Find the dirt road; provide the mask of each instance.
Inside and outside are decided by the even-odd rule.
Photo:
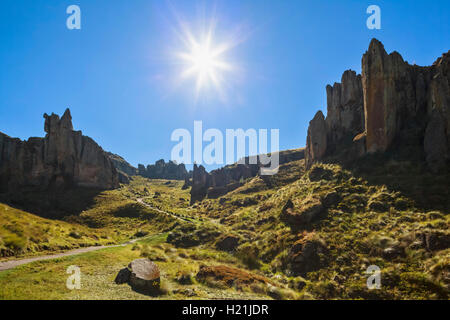
[[[156,235],[152,235],[147,237],[135,239],[119,245],[103,246],[96,246],[76,249],[72,250],[62,253],[50,255],[40,256],[22,259],[0,262],[0,272],[14,268],[21,265],[26,264],[33,262],[47,260],[76,255],[89,252],[96,251],[107,248],[111,248],[123,246],[134,243],[134,242],[155,236]],[[163,211],[157,208],[151,206],[147,204],[141,199],[136,199],[137,202],[144,206],[163,214],[169,215],[177,219],[185,221],[190,223],[194,223],[189,220],[175,215],[169,212]]]

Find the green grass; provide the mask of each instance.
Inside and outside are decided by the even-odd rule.
[[[449,299],[450,250],[448,246],[450,220],[448,196],[450,176],[432,176],[414,163],[379,160],[375,158],[349,169],[337,164],[317,164],[305,172],[304,161],[295,161],[281,166],[279,175],[271,177],[248,179],[243,186],[218,199],[207,199],[190,207],[188,190],[181,190],[183,181],[151,180],[140,177],[133,178],[130,185],[97,194],[87,206],[77,214],[66,216],[63,221],[44,219],[6,206],[0,212],[0,248],[9,248],[26,255],[38,253],[45,236],[49,244],[61,249],[60,244],[75,247],[92,240],[122,242],[141,234],[153,235],[134,244],[51,261],[38,262],[0,273],[0,299],[149,299],[132,291],[127,285],[117,286],[112,282],[118,271],[136,257],[146,257],[158,263],[167,294],[156,298],[169,299],[210,299],[214,298],[267,299]],[[202,265],[233,267],[256,276],[262,276],[271,280],[271,286],[256,284],[228,286],[213,277],[199,283],[195,276]],[[292,203],[290,210],[301,215],[315,205],[325,204],[330,194],[339,195],[338,199],[327,206],[326,214],[308,224],[294,225],[282,218],[282,211],[288,201]],[[311,250],[319,252],[308,260],[318,262],[304,274],[297,274],[292,258],[301,254],[306,244],[318,245]],[[79,265],[83,273],[83,288],[79,292],[65,289],[66,268],[70,265]],[[366,286],[366,268],[375,264],[382,269],[382,289],[370,291]],[[240,238],[239,246],[232,252],[217,251],[216,242],[229,234]],[[166,215],[137,203],[139,198],[149,205],[172,214]],[[428,237],[428,244],[420,240]]]

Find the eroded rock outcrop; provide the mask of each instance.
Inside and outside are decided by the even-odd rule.
[[[426,108],[427,85],[430,81],[430,69],[412,66],[405,62],[399,53],[395,52],[387,54],[382,43],[375,39],[371,43],[368,50],[364,55],[362,61],[362,73],[364,98],[367,153],[386,152],[393,144],[397,138],[403,138],[398,134],[404,130],[408,130],[404,137],[409,138],[413,133],[410,129],[416,129],[418,135],[423,130]]]
[[[167,163],[162,159],[158,161],[153,165],[148,165],[146,168],[143,164],[139,164],[138,169],[138,174],[144,177],[151,179],[159,179],[180,180],[184,180],[190,176],[190,173],[186,169],[184,164],[177,164],[171,160]]]
[[[362,72],[361,77],[352,71],[345,71],[341,82],[327,87],[327,96],[328,112],[325,120],[326,126],[323,125],[324,119],[320,112],[311,122],[307,140],[306,153],[308,166],[329,156],[337,156],[340,152],[345,160],[353,160],[368,153],[383,153],[387,151],[399,152],[403,150],[405,154],[422,154],[431,170],[437,172],[445,169],[448,165],[450,145],[450,52],[445,54],[429,67],[410,65],[396,52],[389,54],[385,51],[383,44],[374,38],[362,60]]]
[[[347,70],[342,76],[341,83],[335,83],[333,87],[329,85],[326,90],[327,92],[327,116],[326,120],[327,126],[327,131],[329,147],[333,148],[345,138],[352,139],[358,134],[364,131],[364,124],[363,95],[361,75],[357,75],[355,71]]]
[[[206,170],[203,166],[194,165],[191,194],[191,204],[202,200],[207,197],[214,199],[218,198],[238,188],[243,185],[244,180],[254,177],[260,174],[260,170],[263,166],[259,160],[258,156],[256,160],[249,157],[245,157],[242,164],[238,163],[214,170],[209,173]],[[298,149],[279,152],[278,156],[280,165],[294,161],[305,159],[305,149]]]
[[[327,149],[327,125],[323,114],[320,110],[315,116],[312,121],[310,121],[308,130],[307,141],[307,147],[305,157],[307,166],[310,166],[313,162],[321,159],[325,156]]]
[[[108,152],[107,154],[113,163],[116,169],[129,176],[132,176],[137,175],[137,168],[134,167],[130,164],[122,157],[116,154],[115,154]]]
[[[4,134],[0,133],[0,192],[11,192],[29,187],[41,190],[52,188],[88,187],[92,188],[107,189],[119,187],[119,179],[117,171],[109,158],[99,145],[92,139],[82,135],[81,131],[73,131],[72,118],[68,108],[60,119],[56,114],[49,115],[44,114],[46,138],[31,138],[26,141],[9,137]]]
[[[364,131],[365,126],[362,83],[361,75],[357,75],[355,71],[347,70],[342,76],[341,83],[336,83],[332,86],[328,85],[326,89],[327,95],[327,115],[326,119],[320,110],[310,123],[308,131],[306,154],[306,163],[309,168],[315,162],[321,160],[327,155],[338,152],[342,145],[350,146],[355,137]],[[356,144],[354,153],[366,152],[360,150],[360,143]]]

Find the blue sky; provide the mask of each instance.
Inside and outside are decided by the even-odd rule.
[[[104,149],[122,155],[133,165],[152,163],[161,158],[169,159],[174,142],[169,141],[172,131],[178,128],[193,130],[193,120],[202,120],[205,128],[280,129],[280,150],[305,146],[308,123],[319,109],[326,111],[325,85],[339,82],[343,72],[349,68],[361,72],[361,58],[373,36],[382,41],[389,52],[396,50],[410,63],[429,65],[450,48],[450,2],[446,0],[421,1],[407,0],[377,1],[225,0],[221,1],[105,0],[2,0],[0,6],[0,131],[14,137],[25,139],[31,136],[44,136],[42,113],[63,113],[65,108],[71,108],[75,129],[95,139]],[[214,16],[217,24],[214,41],[220,43],[232,37],[243,40],[225,55],[238,71],[226,75],[226,99],[221,99],[215,90],[205,90],[195,99],[194,79],[189,79],[175,85],[179,66],[173,56],[184,47],[176,35],[177,17],[189,25],[194,36],[200,32],[201,22]],[[68,30],[66,26],[66,8],[73,4],[79,5],[82,13],[82,30]],[[382,16],[382,30],[368,30],[366,8],[372,4],[380,5]]]

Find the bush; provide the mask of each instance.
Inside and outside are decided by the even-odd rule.
[[[22,251],[26,246],[26,239],[20,237],[14,234],[10,234],[4,237],[4,243],[6,247],[11,249],[14,251]]]

